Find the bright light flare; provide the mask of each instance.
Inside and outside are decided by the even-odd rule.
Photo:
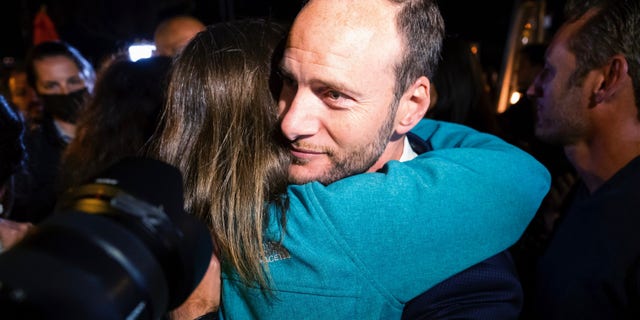
[[[140,59],[150,58],[153,54],[156,48],[155,45],[149,44],[135,44],[130,46],[129,47],[128,49],[129,59],[134,62]]]
[[[510,103],[511,105],[515,104],[521,99],[522,95],[520,92],[516,91],[514,92],[513,92],[510,98]]]

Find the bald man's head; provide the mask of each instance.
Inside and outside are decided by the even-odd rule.
[[[154,35],[154,40],[156,48],[155,55],[166,56],[174,56],[187,45],[188,42],[199,32],[205,29],[205,25],[196,18],[188,16],[177,16],[166,20],[159,24],[156,29]]]

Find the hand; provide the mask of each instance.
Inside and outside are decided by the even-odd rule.
[[[175,320],[193,320],[207,313],[217,311],[220,303],[221,279],[221,273],[219,261],[215,255],[212,255],[209,266],[203,278],[197,287],[182,305],[175,309],[170,314],[170,319]]]
[[[22,223],[0,218],[0,252],[7,249],[11,247],[21,240],[34,226],[30,223]]]

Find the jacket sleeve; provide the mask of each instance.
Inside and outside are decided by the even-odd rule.
[[[549,173],[540,163],[524,152],[494,136],[481,133],[467,127],[425,119],[412,131],[431,144],[433,149],[408,162],[390,161],[379,172],[355,175],[326,186],[316,183],[289,187],[290,209],[287,216],[287,228],[293,228],[295,234],[306,233],[313,238],[313,229],[321,228],[332,235],[337,246],[383,294],[403,304],[445,279],[509,247],[518,239],[532,218],[549,188],[550,180]]]
[[[523,301],[523,291],[509,251],[504,251],[468,268],[438,284],[407,303],[403,309],[402,320],[410,320],[465,319],[517,319],[522,309]]]

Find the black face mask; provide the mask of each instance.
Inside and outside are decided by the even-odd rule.
[[[66,122],[75,123],[77,119],[78,111],[83,107],[85,100],[88,96],[88,92],[87,88],[84,88],[65,95],[55,94],[41,94],[40,97],[43,103],[44,111],[48,113],[52,116]]]

